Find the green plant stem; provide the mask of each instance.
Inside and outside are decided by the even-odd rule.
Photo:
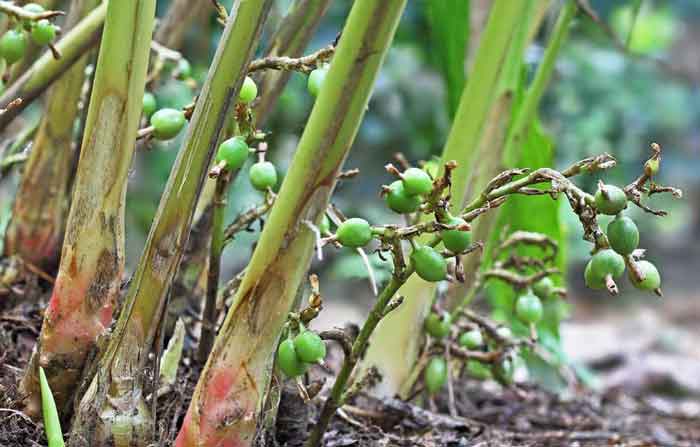
[[[4,178],[3,177],[12,166],[17,163],[24,163],[28,157],[22,153],[29,141],[33,139],[37,132],[41,121],[37,119],[25,126],[22,131],[10,145],[2,154],[3,159],[0,159],[0,179]]]
[[[504,151],[504,159],[506,166],[514,166],[518,153],[516,149],[522,142],[524,135],[536,116],[541,99],[554,71],[556,59],[567,36],[572,21],[577,11],[577,3],[573,0],[568,0],[559,15],[543,57],[532,83],[528,88],[523,103],[519,108],[509,131]]]
[[[373,83],[386,53],[405,5],[405,0],[358,0],[354,4],[341,36],[337,51],[322,90],[316,101],[290,167],[224,323],[216,339],[212,352],[199,380],[183,426],[177,440],[179,447],[213,447],[221,445],[252,446],[263,407],[263,398],[268,388],[274,351],[288,313],[292,309],[298,289],[305,277],[315,247],[315,235],[304,222],[318,222],[325,211],[342,165],[349,151],[366,109]]]
[[[111,324],[113,307],[121,284],[124,268],[124,199],[128,174],[141,110],[155,0],[130,0],[109,4],[105,31],[100,50],[75,182],[72,205],[69,214],[59,269],[37,347],[21,384],[27,413],[38,414],[38,365],[44,368],[60,410],[68,408],[88,354],[95,346],[98,337],[104,334]]]
[[[165,335],[169,337],[175,327],[175,323],[183,314],[186,307],[191,303],[200,304],[206,292],[207,261],[211,220],[211,200],[213,193],[215,181],[207,179],[196,208],[191,233],[188,239],[183,260],[173,283],[165,318]],[[210,12],[211,4],[207,2],[191,2],[191,0],[174,0],[170,4],[167,12],[158,27],[154,36],[154,40],[169,49],[180,50],[190,25],[204,14]],[[150,80],[148,90],[155,90],[165,78],[161,76]],[[152,69],[160,70],[163,62],[157,58],[151,58]]]
[[[107,2],[104,2],[94,10],[74,27],[60,40],[55,45],[61,55],[60,59],[55,59],[50,52],[46,52],[35,61],[27,71],[8,87],[0,97],[0,109],[6,108],[10,102],[18,98],[22,98],[22,103],[9,109],[4,113],[0,115],[0,131],[4,130],[11,121],[38,97],[82,56],[99,41],[107,9]]]
[[[266,52],[266,56],[287,56],[296,58],[302,55],[330,4],[330,0],[296,0],[285,17],[284,17],[272,38],[269,47]],[[264,93],[254,107],[254,111],[258,125],[262,126],[272,110],[289,79],[291,72],[285,71],[266,70],[258,80],[260,90]]]
[[[218,176],[216,180],[216,186],[213,201],[210,250],[209,251],[206,294],[202,318],[202,328],[197,353],[197,358],[200,363],[205,363],[213,345],[216,333],[216,307],[218,287],[220,272],[221,256],[224,246],[224,216],[231,177],[231,173],[225,172]]]
[[[83,56],[61,77],[49,91],[40,124],[16,194],[10,223],[5,236],[5,256],[16,255],[46,270],[53,271],[58,263],[69,202],[69,189],[75,152],[72,147],[74,126],[84,80],[87,56]],[[73,0],[65,26],[71,28],[97,6],[97,0]]]
[[[167,327],[171,327],[184,308],[190,303],[199,304],[206,293],[211,226],[211,212],[216,181],[208,178],[197,203],[192,230],[193,234],[188,240],[187,255],[183,260],[176,277],[168,310]],[[326,10],[330,0],[297,0],[283,20],[272,38],[270,47],[265,56],[299,56],[306,46]],[[262,93],[254,105],[253,113],[257,127],[261,128],[278,100],[289,78],[289,74],[268,70],[262,73],[258,80],[259,89]]]
[[[185,137],[184,144],[173,167],[141,257],[132,279],[115,329],[86,394],[82,397],[74,422],[71,439],[81,439],[89,445],[111,445],[120,446],[145,445],[151,441],[154,427],[143,397],[143,376],[137,372],[143,370],[154,342],[156,333],[165,308],[167,295],[183,254],[196,204],[216,149],[228,123],[249,62],[256,47],[263,24],[272,1],[255,2],[239,0],[234,5],[206,80],[199,96]]]
[[[307,447],[315,447],[321,445],[323,435],[331,419],[339,407],[344,404],[344,393],[349,379],[356,365],[358,360],[362,358],[367,348],[371,335],[383,317],[390,301],[405,282],[400,276],[392,275],[391,279],[379,295],[353,344],[350,355],[346,357],[333,385],[330,394],[323,407],[319,416],[318,421],[314,427],[306,444]],[[407,278],[414,272],[410,266],[404,274],[403,278]]]

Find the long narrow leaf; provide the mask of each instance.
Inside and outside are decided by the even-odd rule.
[[[447,98],[450,117],[454,117],[458,107],[465,80],[465,64],[469,32],[470,0],[442,0],[426,2],[425,8],[430,30],[430,46],[431,52],[441,72],[447,87]]]
[[[43,419],[48,443],[48,447],[64,447],[64,443],[63,436],[56,404],[43,368],[40,366],[39,371],[41,394]]]

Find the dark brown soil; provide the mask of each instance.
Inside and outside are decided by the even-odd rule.
[[[427,406],[431,411],[414,404],[394,399],[378,401],[368,396],[360,396],[335,418],[324,439],[326,447],[356,446],[588,446],[700,446],[700,418],[655,405],[644,395],[632,396],[617,392],[601,396],[584,391],[566,400],[537,388],[528,386],[506,389],[489,382],[464,381],[455,384],[455,416],[449,416],[445,396],[440,396],[435,403]],[[0,312],[0,447],[46,446],[43,425],[32,421],[16,409],[16,383],[29,356],[41,322],[41,315],[34,307],[21,307]],[[313,427],[321,397],[315,399],[316,405],[305,405],[295,393],[295,387],[288,387],[281,402],[275,435],[261,444],[268,446],[302,446],[309,428]],[[159,398],[157,405],[158,445],[171,445],[184,416],[198,373],[195,367],[182,366],[179,375],[180,384]]]

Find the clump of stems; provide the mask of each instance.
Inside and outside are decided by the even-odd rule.
[[[26,397],[26,409],[31,414],[38,414],[39,389],[38,382],[38,366],[43,366],[60,410],[67,410],[87,357],[112,322],[112,311],[121,282],[124,268],[124,200],[127,176],[133,152],[134,135],[137,129],[145,80],[149,45],[154,13],[154,1],[130,0],[126,2],[110,2],[94,80],[74,189],[59,269],[37,347],[22,382],[22,390]]]

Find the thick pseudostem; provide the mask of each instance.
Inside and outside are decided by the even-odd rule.
[[[213,345],[216,332],[216,302],[220,270],[221,256],[224,246],[223,222],[227,193],[231,178],[231,172],[223,172],[216,179],[216,186],[213,201],[210,250],[207,264],[208,268],[206,294],[202,317],[202,328],[197,353],[197,358],[200,363],[205,363]]]
[[[154,1],[129,0],[118,3],[110,2],[107,23],[98,61],[75,184],[72,204],[69,215],[59,270],[36,350],[20,387],[26,396],[26,411],[34,416],[39,414],[39,387],[37,379],[37,366],[44,368],[59,409],[65,415],[88,354],[111,323],[113,307],[124,270],[124,198],[127,178],[133,152],[135,133],[138,125],[146,71],[148,52],[154,12]]]
[[[5,256],[18,255],[24,260],[44,269],[51,270],[57,267],[68,208],[68,197],[71,175],[70,169],[76,155],[72,139],[75,119],[78,113],[78,105],[85,76],[84,70],[88,59],[84,56],[50,89],[41,123],[33,142],[31,153],[24,169],[24,173],[16,195],[11,221],[7,230],[5,242]],[[94,0],[74,0],[65,27],[71,28],[93,9],[98,2]]]
[[[140,373],[145,368],[166,303],[166,299],[185,247],[196,203],[219,141],[223,133],[244,78],[246,67],[254,51],[271,2],[254,2],[239,0],[234,5],[232,13],[223,34],[206,81],[198,98],[184,144],[173,167],[137,268],[132,279],[115,329],[86,394],[82,396],[74,422],[71,439],[81,439],[77,446],[108,445],[123,446],[146,445],[153,441],[153,421],[148,412],[143,394],[143,377]]]
[[[318,97],[294,158],[237,293],[196,389],[177,442],[178,447],[211,447],[223,445],[247,446],[252,444],[269,381],[273,354],[281,330],[292,307],[314,250],[315,235],[303,222],[318,222],[327,205],[339,171],[352,143],[367,105],[371,88],[405,5],[403,0],[360,0],[355,2],[342,34],[335,57],[326,78],[326,85]]]

